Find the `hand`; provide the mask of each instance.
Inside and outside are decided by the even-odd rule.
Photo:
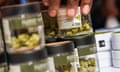
[[[45,6],[49,6],[49,15],[53,17],[56,16],[57,10],[59,9],[61,0],[42,0]],[[67,12],[67,16],[72,17],[76,14],[79,0],[67,0],[67,8],[66,6]],[[81,5],[81,11],[83,15],[87,15],[90,11],[92,4],[92,0],[82,0]]]

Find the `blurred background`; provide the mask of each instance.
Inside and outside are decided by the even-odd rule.
[[[120,23],[120,0],[94,0],[93,3],[93,5],[91,13],[93,25],[94,29],[107,28],[112,28],[119,27]]]
[[[91,14],[92,19],[93,27],[96,31],[96,29],[107,28],[113,28],[120,27],[120,0],[93,0],[93,4]],[[20,2],[20,0],[8,0],[4,1],[4,0],[0,2],[1,3],[0,6],[11,5],[15,4],[19,4]],[[40,0],[26,0],[29,2],[38,1],[42,1]]]

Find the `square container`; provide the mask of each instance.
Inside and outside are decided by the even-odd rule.
[[[113,59],[113,67],[120,68],[120,59]]]
[[[112,51],[112,58],[114,59],[118,59],[116,60],[120,59],[120,51]]]
[[[97,55],[96,54],[92,54],[90,55],[80,56],[79,59],[78,72],[99,72],[99,70],[97,60]]]
[[[112,65],[111,56],[111,52],[107,51],[105,52],[99,52],[97,53],[98,61],[100,69],[104,68],[105,67],[110,67]]]
[[[115,50],[120,50],[120,45],[119,47],[120,43],[119,45],[120,41],[120,31],[116,32],[115,31],[112,35],[112,49]]]
[[[46,62],[46,60],[44,60],[47,56],[47,52],[45,55],[45,51],[42,49],[45,49],[44,32],[44,28],[42,16],[40,9],[40,3],[38,2],[32,2],[30,3],[22,4],[7,6],[5,6],[1,8],[2,18],[2,26],[0,27],[4,28],[1,30],[4,31],[3,35],[5,39],[4,40],[4,44],[6,47],[7,52],[8,50],[8,57],[10,68],[10,72],[46,72],[48,68]]]
[[[88,72],[86,71],[95,72],[99,72],[99,68],[97,64],[98,64],[96,52],[97,52],[95,42],[94,34],[85,34],[83,35],[70,38],[63,38],[63,40],[69,40],[73,41],[75,46],[74,51],[74,53],[76,65],[78,72]]]
[[[112,33],[110,32],[100,32],[99,34],[99,32],[95,34],[96,43],[97,49],[98,52],[103,51],[107,51],[111,50],[111,37]]]
[[[49,71],[52,72],[76,72],[75,69],[76,71],[75,66],[74,62],[75,64],[74,57],[74,52],[73,54],[74,47],[73,43],[70,41],[62,41],[64,42],[60,42],[50,43],[46,44],[46,48],[49,56],[48,60],[49,66]]]
[[[66,10],[66,9],[64,6],[62,7],[58,10],[57,17],[59,31],[60,37],[72,37],[81,35],[91,33],[93,32],[93,29],[91,25],[90,18],[91,20],[90,15],[86,16],[82,15],[80,9],[82,8],[78,7],[77,9],[78,9],[75,16],[72,18],[67,17]]]
[[[14,54],[10,54],[9,57],[9,66],[10,64],[9,68],[9,72],[49,72],[49,69],[47,61],[47,53],[45,48],[43,49],[32,52],[24,53]]]
[[[3,28],[5,41],[4,41],[7,48],[7,51],[10,53],[19,53],[29,51],[34,51],[44,48],[44,33],[43,29],[44,27],[41,13],[40,8],[40,3],[38,2],[34,2],[32,3],[28,3],[20,5],[16,5],[6,6],[1,8],[2,16],[2,22],[3,22],[2,26]]]
[[[112,51],[112,57],[113,67],[119,67],[120,69],[120,51]]]

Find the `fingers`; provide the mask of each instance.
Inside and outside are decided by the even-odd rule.
[[[60,5],[60,1],[62,0],[49,0],[49,15],[52,17],[56,16],[57,11]]]
[[[67,0],[67,16],[72,17],[76,14],[78,6],[78,4],[79,0]]]
[[[90,11],[92,6],[92,0],[82,0],[81,5],[81,10],[83,15],[87,15]]]
[[[45,6],[49,6],[49,15],[52,17],[56,16],[57,11],[60,5],[61,0],[43,0],[43,2]],[[67,16],[72,17],[76,14],[79,0],[67,0]],[[89,13],[92,6],[92,0],[82,0],[81,3],[81,11],[83,15],[87,15]]]
[[[50,5],[49,4],[49,0],[42,0],[43,4],[46,6]]]

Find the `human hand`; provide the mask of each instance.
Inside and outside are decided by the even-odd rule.
[[[42,0],[44,4],[44,5],[49,7],[49,15],[52,17],[56,16],[57,10],[59,9],[61,0]],[[67,16],[72,17],[76,14],[78,5],[79,4],[79,0],[67,0],[67,8],[66,6],[67,12]],[[92,6],[92,0],[82,0],[81,3],[81,11],[83,15],[87,15],[90,11]]]

